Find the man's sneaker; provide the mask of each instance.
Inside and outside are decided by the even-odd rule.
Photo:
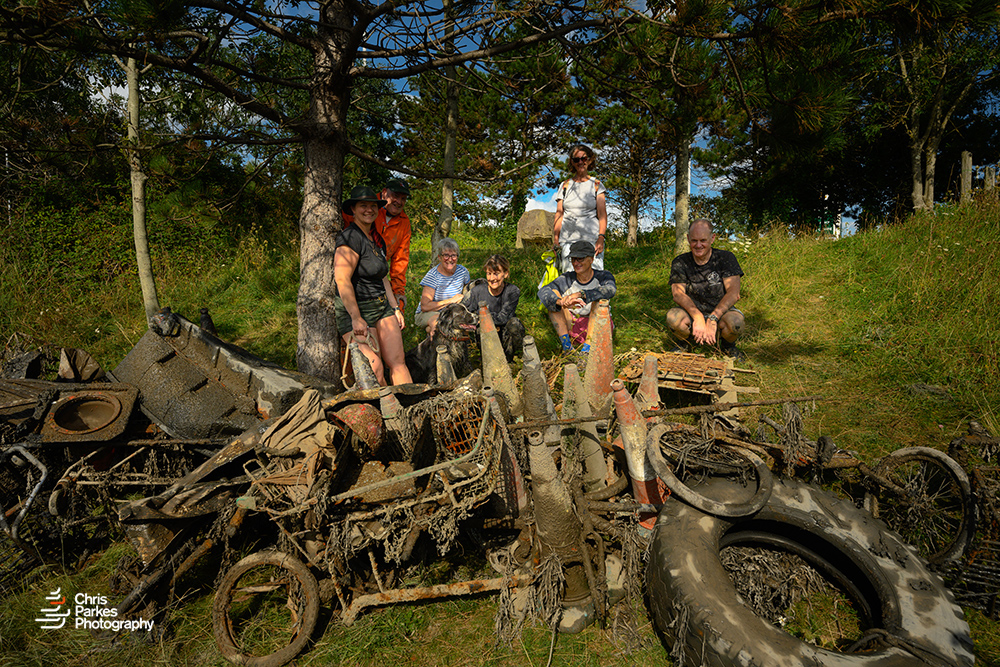
[[[745,353],[733,343],[729,342],[724,339],[720,338],[720,349],[725,356],[733,358],[737,361],[745,361],[747,358]]]

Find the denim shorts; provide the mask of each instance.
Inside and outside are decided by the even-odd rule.
[[[394,309],[389,303],[387,297],[381,296],[374,299],[357,302],[361,316],[370,327],[374,327],[381,320],[387,317],[394,316]],[[337,321],[338,334],[342,336],[353,331],[352,320],[341,299],[338,295],[334,300],[336,323]]]

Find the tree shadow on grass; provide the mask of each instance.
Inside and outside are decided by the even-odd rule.
[[[778,364],[797,357],[815,357],[828,351],[828,346],[816,342],[782,336],[782,325],[750,307],[742,309],[746,317],[746,331],[741,345],[757,360],[761,362]]]
[[[770,363],[778,363],[785,362],[793,358],[816,356],[823,354],[827,351],[826,346],[811,342],[799,341],[787,339],[782,339],[762,343],[748,343],[747,347],[752,348],[754,358],[761,362]]]

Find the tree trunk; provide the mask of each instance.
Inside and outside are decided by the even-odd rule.
[[[690,142],[686,136],[679,142],[676,165],[675,194],[675,255],[679,255],[689,250],[687,235],[689,227],[690,178]]]
[[[147,178],[143,170],[139,145],[139,132],[140,108],[138,86],[138,67],[134,58],[128,58],[126,65],[126,71],[128,91],[128,124],[127,133],[128,143],[127,156],[130,168],[132,199],[133,232],[138,272],[147,324],[159,310],[155,281],[152,269],[146,228],[145,185]]]
[[[938,142],[932,140],[928,145],[925,151],[925,156],[924,161],[925,167],[923,193],[924,209],[928,211],[933,211],[935,204],[935,183],[937,152]]]
[[[454,202],[454,183],[452,177],[455,167],[458,107],[457,92],[454,82],[455,67],[446,68],[449,79],[448,83],[446,129],[444,160],[444,169],[446,176],[442,185],[442,201],[440,214],[432,236],[432,247],[436,245],[439,240],[450,235],[454,214],[453,206]],[[431,264],[435,264],[437,258],[432,256]]]
[[[347,13],[335,8],[337,3],[325,5],[324,22],[334,27],[325,30],[323,47],[314,51],[315,70],[310,93],[309,123],[304,128],[304,198],[299,220],[300,240],[300,281],[297,302],[298,331],[296,360],[299,371],[336,383],[340,378],[339,357],[340,342],[334,315],[335,287],[333,269],[336,236],[343,227],[340,211],[344,159],[348,148],[346,120],[351,91],[351,81],[341,70],[341,63],[346,62],[342,47],[336,41],[351,32],[351,25],[339,25]]]
[[[922,142],[911,135],[910,141],[911,163],[912,197],[914,211],[919,211],[925,208],[924,192],[923,185],[924,181],[923,174],[923,151]]]
[[[444,171],[446,175],[442,185],[442,200],[441,209],[437,223],[432,234],[431,267],[435,264],[438,259],[434,256],[433,249],[441,239],[450,235],[451,227],[454,217],[454,188],[453,177],[455,168],[458,116],[458,88],[456,82],[457,72],[455,66],[447,66],[444,71],[447,78],[446,87],[446,115],[444,161]],[[451,20],[453,8],[451,0],[444,0],[443,5],[446,14]],[[453,51],[453,43],[449,39],[445,46],[448,51]]]
[[[627,236],[627,247],[637,247],[638,216],[639,202],[640,197],[638,192],[634,192],[629,203],[628,231]]]

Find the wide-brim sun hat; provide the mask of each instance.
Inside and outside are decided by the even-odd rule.
[[[350,197],[342,203],[342,211],[352,215],[354,205],[360,202],[375,202],[379,208],[386,206],[387,201],[378,198],[377,194],[368,186],[359,185],[354,187],[350,193]]]

